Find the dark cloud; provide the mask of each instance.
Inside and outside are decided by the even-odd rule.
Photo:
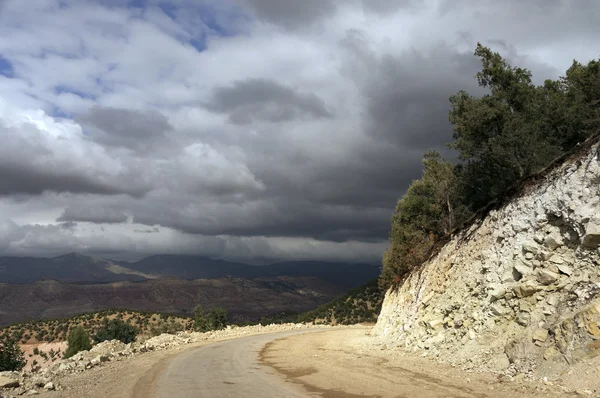
[[[239,124],[249,124],[255,121],[261,121],[280,122],[293,120],[307,116],[315,118],[328,118],[332,116],[323,100],[314,94],[301,93],[291,87],[285,86],[273,81],[264,79],[250,79],[239,81],[231,86],[217,88],[205,105],[207,109],[216,112],[227,113],[232,123]]]
[[[140,152],[148,152],[167,145],[168,141],[167,133],[171,131],[172,127],[165,116],[157,112],[94,106],[88,112],[77,119],[82,125],[89,138],[105,146],[121,147]]]
[[[315,22],[332,15],[336,10],[338,2],[335,0],[314,0],[292,1],[270,0],[240,0],[241,4],[249,7],[258,19],[292,29],[309,27]]]
[[[389,209],[367,209],[360,207],[318,205],[312,202],[288,198],[280,201],[275,200],[265,201],[252,205],[222,205],[214,212],[208,213],[201,207],[193,207],[181,208],[177,206],[165,207],[159,211],[146,211],[139,207],[133,211],[133,222],[148,225],[160,225],[188,233],[210,236],[225,235],[248,237],[308,237],[320,240],[343,242],[348,240],[371,241],[379,241],[387,237],[389,216]]]
[[[105,195],[115,195],[124,194],[136,197],[141,197],[147,192],[144,187],[126,184],[113,181],[102,181],[110,179],[99,177],[89,176],[79,172],[58,166],[43,168],[28,164],[27,159],[23,157],[22,164],[12,162],[8,159],[0,159],[0,196],[5,196],[22,194],[29,195],[40,195],[45,192],[66,192],[78,194],[87,193]]]
[[[128,220],[128,216],[122,211],[118,209],[109,207],[93,206],[81,204],[76,205],[72,205],[66,208],[62,214],[56,221],[63,222],[88,222],[102,224],[112,224],[123,223]]]
[[[387,15],[401,9],[405,10],[409,10],[417,8],[424,5],[422,1],[416,0],[362,0],[362,5],[365,10],[375,12],[382,15]]]

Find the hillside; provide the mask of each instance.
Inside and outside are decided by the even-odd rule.
[[[182,315],[176,315],[147,311],[138,311],[112,309],[80,314],[65,318],[34,321],[14,324],[0,329],[0,340],[13,339],[24,345],[37,344],[43,342],[62,342],[67,340],[68,331],[77,326],[82,326],[91,334],[104,325],[105,320],[121,319],[131,324],[137,328],[141,336],[154,336],[165,332],[174,333],[180,330],[192,330],[193,322],[192,318]]]
[[[580,363],[592,366],[598,362],[588,362],[597,357],[600,337],[600,191],[600,160],[599,143],[582,148],[583,152],[572,156],[563,164],[529,182],[509,201],[458,233],[421,267],[408,273],[398,286],[388,291],[374,332],[383,344],[428,354],[470,368],[529,373],[547,377],[562,377],[569,366]]]
[[[376,279],[364,285],[356,288],[328,302],[308,311],[301,313],[286,312],[267,316],[260,319],[260,323],[264,325],[275,323],[298,322],[304,323],[309,322],[317,324],[344,325],[359,324],[367,324],[376,322],[381,308],[385,292],[381,291],[378,286]]]
[[[169,279],[161,279],[138,282],[120,282],[100,284],[71,284],[54,281],[43,281],[30,284],[0,284],[0,326],[37,319],[61,318],[80,313],[112,308],[126,308],[132,310],[154,311],[181,314],[190,314],[198,303],[207,308],[222,306],[228,310],[232,320],[250,320],[281,311],[306,311],[326,302],[341,294],[346,289],[316,278],[304,277],[281,277],[274,278],[259,278],[253,279],[229,278],[196,280],[192,281]]]
[[[123,281],[138,281],[161,278],[176,278],[189,280],[231,277],[242,278],[275,278],[283,276],[308,277],[315,277],[349,289],[360,285],[376,277],[379,272],[379,265],[307,261],[285,262],[261,266],[239,263],[199,256],[175,255],[154,255],[136,262],[116,261],[91,257],[73,253],[52,258],[16,257],[0,257],[0,283],[30,283],[42,280],[53,280],[69,283],[103,283]]]

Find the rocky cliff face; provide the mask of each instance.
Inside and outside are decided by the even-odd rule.
[[[408,277],[401,286],[388,292],[374,333],[388,346],[426,352],[443,360],[471,368],[518,372],[528,371],[543,375],[557,375],[570,365],[600,354],[600,164],[598,143],[583,155],[569,161],[523,191],[519,196],[451,239],[436,256]]]

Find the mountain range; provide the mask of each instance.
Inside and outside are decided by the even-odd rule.
[[[0,283],[30,283],[42,280],[52,280],[69,283],[106,283],[124,281],[138,281],[168,278],[191,280],[200,279],[213,279],[226,277],[245,278],[272,278],[282,276],[315,277],[346,288],[351,288],[377,277],[379,270],[379,265],[310,261],[294,261],[275,263],[267,265],[253,265],[199,256],[181,255],[154,255],[135,262],[120,261],[91,257],[75,253],[50,258],[34,257],[0,257]]]
[[[326,302],[353,288],[377,277],[380,267],[375,265],[309,261],[291,261],[258,266],[198,256],[172,255],[154,255],[135,262],[117,261],[73,253],[51,258],[25,257],[0,257],[0,326],[35,319],[60,318],[80,313],[113,308],[120,308],[189,314],[198,303],[208,308],[219,305],[226,307],[232,318],[249,320],[284,311],[306,311]]]

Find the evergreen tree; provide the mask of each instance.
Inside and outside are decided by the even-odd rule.
[[[0,342],[0,372],[7,371],[19,371],[25,366],[26,362],[24,358],[24,354],[21,350],[17,342],[11,339],[4,339],[4,341]]]
[[[92,346],[89,335],[85,329],[81,326],[77,326],[69,332],[68,337],[68,347],[64,354],[64,358],[69,358],[81,351],[90,350]]]
[[[113,319],[105,322],[103,326],[99,329],[93,337],[94,343],[97,344],[104,341],[118,340],[126,344],[133,342],[135,340],[139,330],[129,323],[119,319]]]

